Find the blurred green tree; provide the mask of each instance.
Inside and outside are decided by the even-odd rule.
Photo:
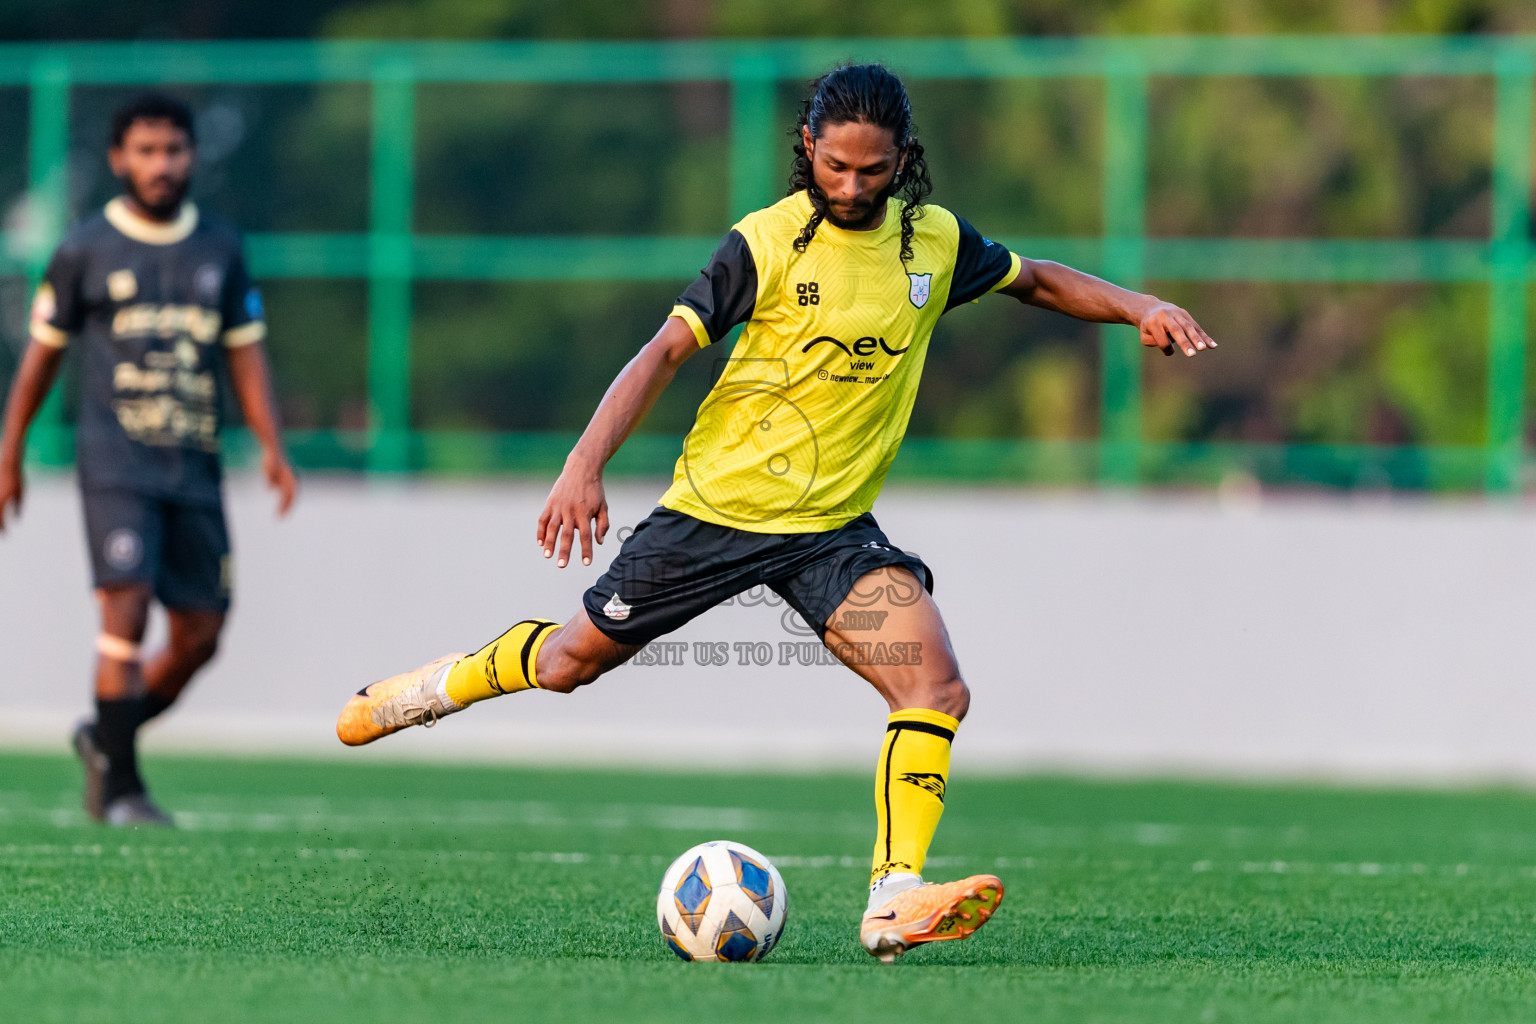
[[[603,0],[273,0],[265,4],[152,0],[121,9],[65,0],[46,5],[0,1],[0,39],[279,37],[521,39],[1149,33],[1536,32],[1536,4],[1520,0],[881,0],[652,0],[616,5]],[[1482,79],[1219,79],[1154,80],[1151,97],[1148,232],[1165,237],[1483,238],[1489,233],[1492,83]],[[1190,307],[1225,345],[1219,357],[1193,369],[1156,359],[1147,363],[1144,434],[1152,440],[1479,444],[1484,430],[1487,298],[1481,286],[1278,286],[1161,284],[1153,264],[1148,286]],[[717,84],[666,86],[422,86],[418,97],[416,229],[447,234],[722,234],[728,227],[728,92]],[[418,285],[414,423],[440,429],[577,431],[613,372],[650,335],[684,281],[663,285]],[[941,202],[996,237],[1092,236],[1100,232],[1101,86],[1093,81],[970,82],[914,81],[913,98]],[[199,181],[200,200],[235,217],[246,230],[362,231],[366,226],[369,102],[359,86],[194,90],[200,111],[220,110],[228,138]],[[912,425],[916,436],[1079,440],[1097,433],[1097,333],[1091,329],[994,299],[944,319]],[[286,282],[270,287],[278,377],[291,422],[303,427],[357,426],[363,421],[363,298],[358,282]],[[99,145],[107,111],[123,90],[77,90],[71,163],[77,214],[110,194]],[[646,429],[680,432],[708,382],[707,367],[681,382]],[[1,378],[24,332],[25,296],[15,279],[0,283]],[[13,146],[0,155],[0,205],[13,210],[25,184],[25,153]],[[0,127],[25,130],[26,92],[0,91]],[[787,130],[800,89],[780,90],[777,114]],[[789,168],[786,134],[776,178]]]

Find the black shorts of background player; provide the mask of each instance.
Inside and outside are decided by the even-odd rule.
[[[75,730],[74,746],[86,766],[86,808],[93,818],[116,824],[170,824],[170,818],[150,801],[138,772],[135,742],[138,728],[173,704],[193,675],[213,657],[229,603],[229,545],[222,509],[219,446],[221,375],[226,375],[247,424],[261,446],[263,471],[285,515],[296,493],[295,479],[281,444],[265,355],[263,305],[246,272],[240,238],[231,226],[200,213],[187,197],[196,150],[191,110],[173,97],[149,94],[129,102],[114,115],[108,157],[124,194],[73,227],[55,253],[33,303],[30,342],[12,385],[0,438],[0,530],[7,506],[22,507],[24,436],[55,378],[72,337],[79,352],[82,397],[77,428],[77,458],[96,594],[102,612],[95,677],[96,718]],[[140,651],[152,599],[167,608],[170,638],[166,649],[145,660]]]

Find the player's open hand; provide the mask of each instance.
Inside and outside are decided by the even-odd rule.
[[[264,476],[270,488],[277,492],[277,506],[276,515],[280,518],[286,516],[294,503],[298,487],[296,476],[286,457],[279,451],[269,449],[263,453],[262,467]]]
[[[1192,358],[1197,352],[1216,348],[1216,344],[1187,311],[1170,303],[1156,301],[1144,315],[1139,325],[1142,345],[1160,349],[1164,354],[1170,356],[1180,351]]]
[[[16,514],[20,514],[24,490],[24,481],[20,465],[10,465],[0,464],[0,532],[4,532],[6,511],[8,507],[14,507]]]
[[[568,463],[553,487],[538,521],[537,539],[545,558],[556,557],[557,568],[564,568],[568,563],[573,543],[579,534],[583,565],[591,565],[593,542],[602,543],[609,529],[608,509],[600,470],[593,471],[581,466]]]

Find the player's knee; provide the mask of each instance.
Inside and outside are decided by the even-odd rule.
[[[197,667],[201,667],[211,661],[216,656],[219,646],[219,640],[218,633],[197,638],[185,653],[185,660]]]
[[[174,645],[175,657],[185,665],[195,670],[210,662],[216,655],[219,649],[220,629],[216,626],[197,630],[178,638]]]
[[[150,588],[134,585],[97,590],[104,631],[135,643],[142,642],[147,626],[151,596]]]
[[[558,649],[549,652],[547,660],[541,653],[536,669],[538,687],[552,692],[567,693],[596,680],[603,673],[603,667],[595,660],[583,657],[573,652]]]
[[[964,719],[968,711],[970,703],[970,692],[964,680],[957,675],[943,681],[936,686],[932,698],[933,702],[930,706],[934,709],[949,715],[958,721]]]
[[[537,687],[554,692],[567,693],[593,682],[631,657],[640,647],[622,647],[594,630],[572,625],[554,632],[539,649],[534,667]]]

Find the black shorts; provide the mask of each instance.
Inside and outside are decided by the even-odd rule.
[[[86,529],[95,588],[141,585],[151,587],[156,599],[168,608],[226,610],[230,601],[230,544],[222,507],[186,505],[119,489],[92,489],[82,491]]]
[[[584,605],[595,627],[618,644],[643,645],[678,628],[705,611],[756,586],[767,585],[782,597],[822,637],[826,622],[848,596],[861,576],[886,566],[907,568],[932,592],[933,575],[921,559],[894,547],[868,512],[840,528],[818,533],[764,534],[712,524],[666,508],[658,508],[636,527],[605,574],[584,595]]]

